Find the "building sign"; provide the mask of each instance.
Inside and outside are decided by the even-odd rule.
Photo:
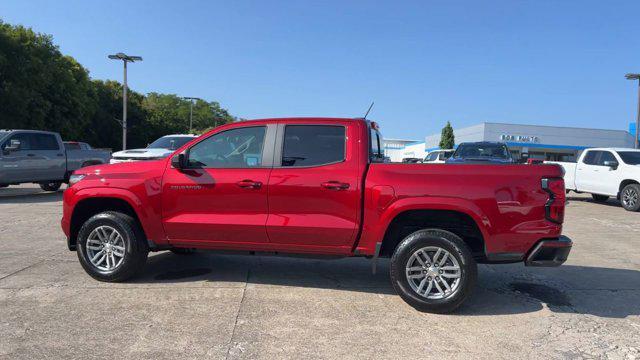
[[[538,143],[540,139],[536,136],[516,135],[502,134],[499,138],[503,141],[513,141],[517,142],[534,143]]]

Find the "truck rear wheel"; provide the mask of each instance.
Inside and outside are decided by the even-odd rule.
[[[624,187],[620,195],[621,202],[624,209],[630,211],[640,211],[640,184],[629,184]]]
[[[599,202],[606,202],[609,198],[610,197],[606,195],[592,194],[592,197],[594,201]]]
[[[42,190],[47,191],[58,191],[62,184],[61,182],[47,182],[45,183],[41,183],[39,184]]]
[[[436,313],[448,313],[458,308],[473,291],[477,278],[477,265],[464,241],[456,235],[447,231],[436,229],[427,229],[414,232],[401,241],[394,253],[391,260],[391,281],[398,294],[409,304],[420,311]]]
[[[77,243],[77,254],[83,269],[92,277],[100,281],[113,282],[118,282],[126,280],[137,274],[145,264],[149,249],[144,234],[137,222],[131,216],[118,212],[108,211],[93,216],[84,223],[79,232]]]

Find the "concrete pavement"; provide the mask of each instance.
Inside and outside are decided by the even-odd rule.
[[[165,359],[188,358],[234,359],[309,358],[475,358],[596,358],[629,359],[640,358],[640,213],[625,212],[615,201],[598,205],[585,196],[570,195],[564,232],[576,243],[567,264],[559,268],[525,268],[522,264],[481,266],[477,291],[457,313],[448,316],[418,313],[395,295],[388,279],[388,262],[381,261],[377,275],[371,275],[368,259],[321,260],[259,256],[231,256],[204,252],[186,256],[163,252],[151,254],[144,273],[133,281],[117,284],[99,283],[84,273],[74,253],[67,251],[59,222],[61,214],[61,193],[45,193],[32,185],[0,189],[0,358],[99,358],[112,357]]]

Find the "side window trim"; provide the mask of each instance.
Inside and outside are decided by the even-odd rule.
[[[273,146],[275,142],[276,132],[276,124],[252,124],[247,126],[235,127],[214,133],[204,138],[193,144],[186,149],[182,151],[188,161],[191,149],[202,142],[206,141],[212,137],[228,131],[256,127],[261,127],[265,128],[265,133],[262,148],[262,162],[260,166],[250,167],[188,167],[188,169],[254,169],[269,168],[273,167]]]
[[[338,125],[313,122],[306,123],[285,124],[279,123],[278,126],[273,159],[273,168],[314,168],[346,162],[347,150],[346,142],[348,137],[347,132],[347,126],[342,124]],[[344,128],[345,138],[345,147],[342,160],[322,164],[298,166],[283,166],[282,162],[284,151],[285,132],[286,126],[327,126],[340,127]]]

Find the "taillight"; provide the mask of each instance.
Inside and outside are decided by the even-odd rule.
[[[549,195],[549,199],[545,205],[545,216],[547,220],[559,224],[563,222],[566,197],[564,180],[561,178],[542,178],[542,189],[546,191]]]

